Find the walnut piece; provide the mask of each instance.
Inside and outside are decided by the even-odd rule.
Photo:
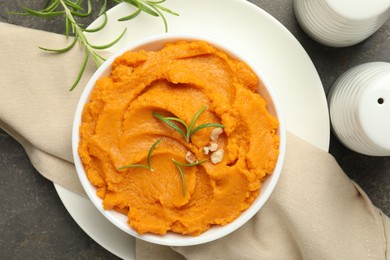
[[[222,161],[224,154],[224,150],[222,149],[218,149],[218,150],[212,153],[210,157],[212,163],[215,164],[216,164]]]
[[[218,148],[218,144],[214,142],[210,142],[203,148],[203,153],[206,155],[210,153],[208,152],[215,152]]]
[[[196,156],[190,151],[189,150],[186,154],[185,158],[186,160],[189,164],[196,163],[198,162]]]
[[[216,142],[219,136],[219,135],[223,133],[223,128],[217,127],[219,128],[215,128],[211,131],[210,135],[210,139],[214,142]]]

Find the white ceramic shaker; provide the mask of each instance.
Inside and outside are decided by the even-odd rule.
[[[390,17],[390,0],[293,0],[294,12],[298,22],[303,30],[311,37],[315,40],[325,45],[333,47],[344,47],[356,44],[366,39],[378,30]]]
[[[344,145],[354,151],[363,154],[373,156],[390,156],[390,63],[384,62],[370,62],[351,68],[339,77],[330,90],[328,97],[331,123],[333,132]]]

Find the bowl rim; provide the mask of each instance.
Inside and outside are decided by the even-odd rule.
[[[231,233],[249,221],[263,206],[273,192],[282,172],[286,151],[286,129],[284,115],[277,97],[271,85],[262,72],[258,70],[251,61],[237,50],[211,37],[198,34],[186,33],[164,33],[143,38],[139,40],[127,43],[119,50],[114,53],[99,67],[88,81],[78,101],[74,117],[72,128],[72,153],[77,174],[82,185],[88,197],[101,214],[107,218],[110,222],[123,231],[139,239],[156,244],[170,246],[188,246],[201,244],[213,241],[223,237]],[[89,182],[78,153],[79,135],[79,127],[81,123],[81,116],[85,105],[89,100],[90,94],[95,85],[96,81],[106,72],[111,69],[111,65],[115,59],[128,50],[137,50],[141,49],[145,46],[159,42],[161,46],[166,43],[180,40],[198,41],[204,41],[228,54],[228,55],[244,62],[249,66],[259,78],[266,93],[271,100],[275,115],[279,122],[278,133],[280,141],[278,159],[272,174],[264,182],[260,190],[260,193],[247,210],[241,212],[240,216],[231,222],[223,226],[215,225],[203,233],[197,236],[191,236],[178,234],[170,232],[164,235],[148,234],[150,233],[140,235],[128,225],[126,220],[124,224],[118,222],[118,217],[124,220],[128,217],[113,210],[105,210],[102,205],[102,201],[96,194],[96,188]],[[263,188],[265,183],[267,184],[264,191]]]

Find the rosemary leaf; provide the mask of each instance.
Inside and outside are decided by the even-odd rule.
[[[68,0],[64,0],[64,3],[70,7],[71,7],[75,10],[79,10],[80,11],[84,10],[79,4],[75,3],[74,3]]]
[[[88,0],[87,5],[88,3],[88,7],[87,12],[83,13],[75,11],[71,11],[71,12],[74,16],[83,17],[87,17],[91,15],[92,11],[92,7],[91,0]]]
[[[137,10],[129,15],[118,19],[118,21],[127,21],[135,18],[136,17],[142,12],[141,5],[138,1],[131,1],[131,4],[135,6],[136,8],[137,6]]]
[[[183,195],[186,196],[186,182],[184,173],[182,168],[180,167],[191,167],[199,165],[207,161],[206,159],[198,162],[188,164],[182,163],[181,163],[177,161],[173,158],[172,160],[177,168],[178,168],[179,172],[181,176],[182,185],[183,189]]]
[[[57,0],[56,0],[52,2],[50,0],[48,1],[47,2],[46,6],[43,10],[42,8],[42,11],[47,12],[55,11],[59,5],[61,3]]]
[[[107,4],[107,0],[103,0],[103,3],[99,12],[98,17],[102,15],[103,13],[104,15],[106,10]]]
[[[191,133],[195,123],[198,118],[202,112],[206,109],[207,109],[207,106],[203,106],[195,115],[192,120],[189,126],[187,131],[187,135],[186,139],[189,140],[192,135],[192,133]]]
[[[171,121],[176,121],[182,124],[186,129],[187,131],[187,127],[185,123],[185,122],[177,118],[167,117],[165,117],[155,112],[154,112],[151,114],[169,126],[175,130],[180,134],[187,140],[186,137],[186,133],[177,125],[173,122]]]
[[[95,52],[93,52],[92,55],[93,55],[93,59],[94,59],[96,64],[98,64],[95,66],[100,66],[101,63],[105,61],[105,58],[104,58],[97,53]]]
[[[136,7],[141,9],[144,12],[150,15],[157,17],[160,15],[154,11],[146,5],[141,2],[141,0],[123,0],[123,2],[130,4]]]
[[[53,49],[42,47],[38,47],[42,50],[52,52],[59,53],[63,53],[68,51],[74,46],[77,41],[77,37],[76,39],[75,37],[71,44],[66,47],[62,49]]]
[[[172,15],[178,16],[179,14],[171,10],[160,5],[158,4],[164,2],[164,1],[155,2],[153,1],[146,1],[146,2],[154,11],[158,13],[158,14],[162,19],[164,24],[165,30],[165,32],[168,32],[168,24],[166,19],[163,13],[164,12],[168,13]]]
[[[148,153],[148,166],[151,171],[153,171],[152,167],[151,166],[151,156],[153,151],[157,145],[159,142],[160,144],[161,139],[158,139],[151,147]]]
[[[190,134],[191,136],[196,132],[204,128],[214,127],[217,128],[225,128],[225,126],[221,124],[217,123],[205,123],[207,124],[202,124],[193,129],[192,129]]]
[[[190,163],[182,163],[178,162],[174,159],[172,159],[176,165],[177,164],[181,166],[190,167],[191,167],[199,165],[207,161],[207,159],[202,160],[198,162]]]
[[[93,45],[91,44],[87,41],[88,44],[91,48],[99,50],[106,49],[114,45],[123,37],[127,30],[127,27],[125,27],[121,34],[114,40],[111,42],[107,44],[103,45]]]
[[[151,8],[155,10],[159,15],[162,19],[164,24],[165,32],[168,32],[168,25],[165,17],[161,11],[154,5],[151,5]]]
[[[195,123],[195,122],[203,111],[208,108],[206,107],[208,106],[203,106],[194,116],[190,124],[189,129],[192,129]]]
[[[157,4],[161,4],[162,3],[166,1],[164,0],[160,0],[156,1],[148,0],[149,3]]]
[[[179,164],[175,163],[175,160],[174,163],[176,167],[177,167],[181,176],[182,187],[183,191],[183,195],[185,198],[186,194],[186,182],[184,173],[182,169]]]
[[[52,2],[51,0],[47,0],[43,10],[45,10],[49,8]],[[54,0],[53,2],[58,2],[58,0]]]
[[[118,19],[118,21],[127,21],[133,19],[139,15],[142,11],[141,7],[140,9],[139,7],[135,12],[129,15]]]
[[[158,143],[160,143],[161,139],[160,137],[151,147],[150,147],[147,158],[148,165],[137,164],[133,164],[122,166],[117,168],[117,170],[121,170],[131,168],[145,168],[151,170],[149,171],[154,171],[151,165],[151,159],[153,150],[154,150]]]
[[[163,11],[172,15],[179,16],[179,14],[163,6],[159,5],[159,3],[162,3],[166,1],[157,1],[159,2],[154,2],[154,6],[159,9]],[[147,1],[150,2],[152,1]]]
[[[39,17],[48,18],[64,15],[63,14],[66,12],[62,11],[52,11],[48,12],[36,11],[26,7],[21,7],[29,14],[34,15]]]
[[[69,30],[70,32],[69,28],[72,26],[70,21],[69,20],[69,19],[66,15],[65,20],[65,33],[67,40],[69,36]],[[75,38],[77,42],[77,37],[75,37]]]
[[[96,28],[88,29],[84,29],[84,32],[86,32],[90,33],[97,32],[101,30],[106,26],[108,19],[108,17],[106,13],[103,13],[104,19],[101,25],[97,26]]]
[[[75,81],[69,90],[70,91],[71,91],[76,87],[80,80],[85,70],[88,60],[89,56],[89,53],[86,49],[85,57],[80,70]]]

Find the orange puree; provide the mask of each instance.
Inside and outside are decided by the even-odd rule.
[[[271,173],[278,157],[279,139],[276,133],[278,122],[266,109],[266,102],[257,92],[259,80],[249,66],[228,56],[223,52],[202,41],[168,43],[159,52],[128,51],[113,62],[111,74],[98,80],[90,98],[83,111],[80,138],[79,153],[90,182],[97,187],[97,195],[102,199],[105,210],[113,209],[128,215],[128,224],[139,233],[164,234],[169,231],[197,236],[214,225],[224,225],[236,219],[256,199],[265,176]],[[209,144],[212,127],[204,128],[196,132],[188,142],[176,131],[154,116],[152,112],[181,119],[189,125],[193,117],[204,106],[208,107],[200,115],[195,124],[216,123],[226,126],[216,142],[223,151],[222,161],[214,164],[202,149]],[[189,150],[198,161],[207,160],[199,165],[183,168],[186,191],[184,195],[181,174],[172,159],[182,163],[188,163],[185,158]],[[152,144],[161,139],[151,154],[151,170],[143,168],[116,169],[122,166],[132,164],[148,165],[148,154]]]

